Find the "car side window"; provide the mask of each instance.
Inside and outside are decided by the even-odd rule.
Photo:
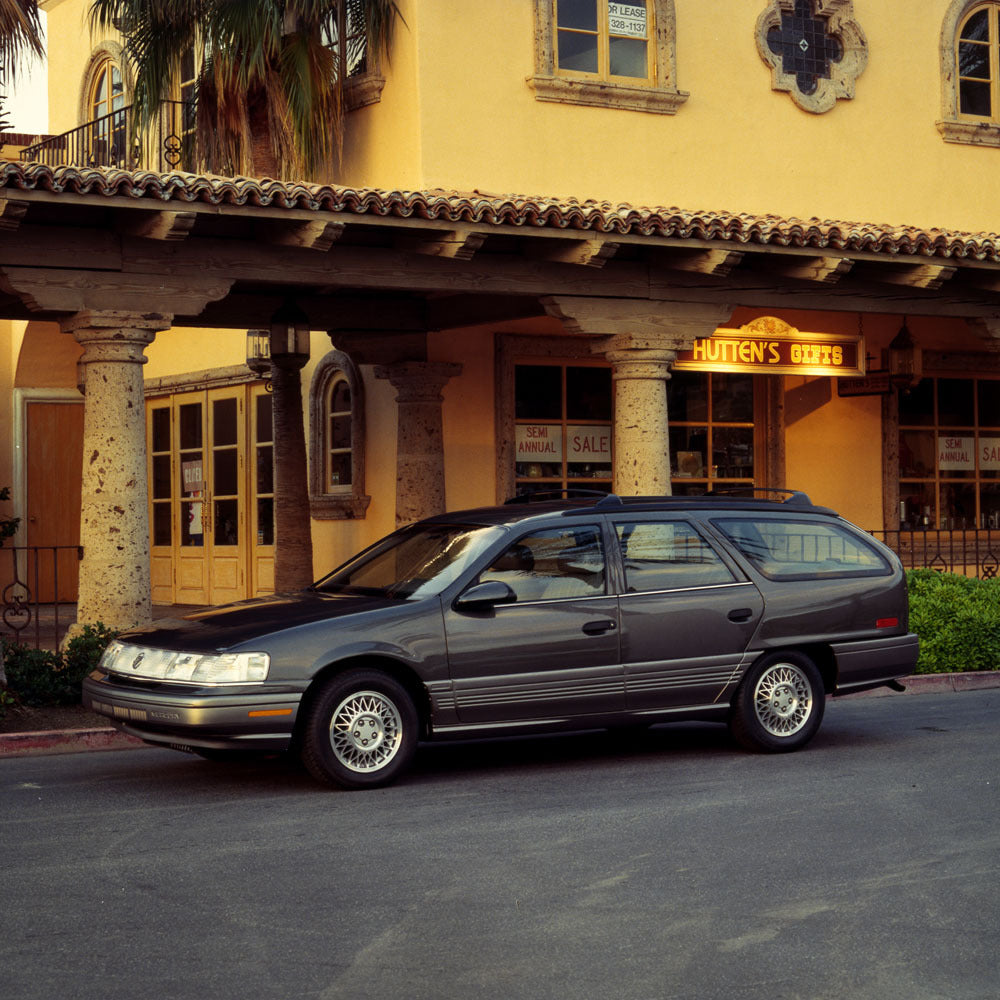
[[[600,527],[596,525],[585,525],[539,531],[522,537],[510,546],[480,577],[480,582],[499,581],[511,587],[519,601],[530,601],[597,596],[605,593],[605,559]]]
[[[843,577],[888,575],[891,571],[889,564],[873,547],[841,525],[833,522],[817,522],[772,518],[736,517],[713,519],[712,524],[725,534],[751,563],[767,578],[777,580],[799,580]]]
[[[624,566],[627,592],[633,593],[733,583],[735,577],[715,550],[687,523],[678,521],[642,521],[616,523],[616,532]]]

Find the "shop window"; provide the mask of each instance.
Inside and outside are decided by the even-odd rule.
[[[673,114],[689,95],[676,89],[675,28],[673,0],[536,0],[536,73],[529,81],[540,100]]]
[[[916,387],[899,395],[899,525],[903,530],[1000,528],[1000,380],[981,378],[924,378]]]
[[[947,141],[985,145],[1000,145],[1000,2],[976,0],[956,0],[950,7],[943,26],[941,41],[942,118],[937,127]]]
[[[536,363],[516,365],[514,376],[515,404],[515,491],[521,495],[555,490],[584,489],[610,491],[612,472],[612,386],[610,368],[597,364]]]
[[[363,387],[359,374],[350,358],[342,352],[332,350],[319,362],[313,376],[310,394],[311,430],[310,441],[310,498],[313,517],[320,519],[343,519],[363,517],[371,498],[364,494],[365,466],[364,462]]]
[[[667,385],[669,422],[672,490],[675,495],[701,494],[707,491],[753,485],[756,478],[756,460],[754,376],[747,374],[730,374],[675,371]]]

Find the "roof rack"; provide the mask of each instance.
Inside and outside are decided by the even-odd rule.
[[[504,505],[511,505],[537,503],[563,499],[572,499],[577,498],[581,499],[596,498],[598,503],[614,495],[605,491],[582,488],[570,488],[566,489],[556,489],[518,494],[505,500]]]
[[[808,495],[801,491],[781,488],[770,488],[751,486],[745,487],[735,487],[727,489],[710,491],[703,495],[708,496],[718,496],[725,497],[750,495],[750,499],[755,499],[757,493],[772,494],[786,494],[785,499],[780,502],[786,503],[812,506],[812,502]],[[761,499],[769,499],[767,496]]]

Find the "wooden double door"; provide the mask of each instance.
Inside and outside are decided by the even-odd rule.
[[[260,383],[177,393],[147,400],[147,436],[151,545],[152,602],[159,604],[217,604],[272,592],[274,548],[273,507],[273,443],[271,397]]]

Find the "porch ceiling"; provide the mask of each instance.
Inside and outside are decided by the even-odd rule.
[[[1000,319],[1000,236],[864,224],[827,222],[473,194],[362,190],[251,180],[4,163],[0,169],[0,318],[62,318],[79,290],[100,288],[106,302],[175,314],[175,325],[242,328],[265,326],[280,303],[292,296],[316,329],[368,332],[442,329],[546,314],[539,299],[555,295],[734,304],[752,307],[943,315],[986,321],[992,332]],[[220,293],[185,296],[187,284]]]

